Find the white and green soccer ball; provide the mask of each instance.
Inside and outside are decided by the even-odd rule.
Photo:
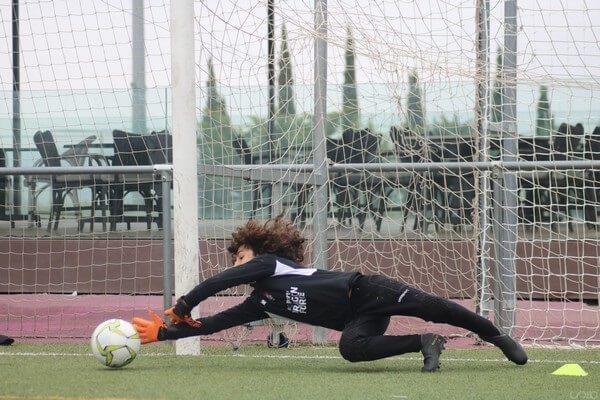
[[[99,324],[91,336],[91,345],[92,351],[97,360],[104,365],[114,368],[118,368],[126,365],[130,363],[135,359],[141,344],[139,335],[131,323],[120,319],[110,319]]]

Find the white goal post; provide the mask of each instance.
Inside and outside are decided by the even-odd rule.
[[[198,188],[197,173],[196,128],[196,112],[194,46],[194,13],[193,0],[183,0],[171,2],[171,35],[172,53],[171,62],[173,121],[173,141],[174,203],[175,283],[175,293],[177,298],[185,294],[196,286],[199,282],[198,266],[199,262],[198,229],[193,222],[198,220],[198,209],[197,192]],[[200,354],[199,337],[177,340],[177,354]],[[197,309],[193,316],[198,317]]]

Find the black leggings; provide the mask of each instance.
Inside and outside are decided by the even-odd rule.
[[[374,360],[410,352],[417,352],[421,350],[421,344],[420,335],[386,336],[384,334],[390,322],[390,316],[395,315],[417,317],[427,321],[438,323],[443,323],[467,329],[481,336],[490,337],[500,335],[500,331],[496,328],[492,322],[456,303],[424,292],[394,280],[379,275],[361,276],[352,287],[351,302],[356,315],[344,328],[339,345],[340,354],[346,359],[353,362]]]

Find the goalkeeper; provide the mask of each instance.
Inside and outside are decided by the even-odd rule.
[[[175,306],[164,311],[171,321],[167,326],[156,313],[150,312],[151,319],[134,318],[133,323],[144,343],[210,334],[226,329],[271,317],[280,317],[343,332],[338,345],[342,357],[351,362],[369,361],[411,352],[421,352],[424,357],[423,372],[433,372],[439,368],[439,360],[446,340],[440,335],[431,333],[396,336],[384,335],[392,315],[418,317],[427,321],[449,324],[472,331],[482,339],[499,347],[507,358],[518,365],[527,363],[527,356],[522,347],[509,336],[501,333],[493,323],[456,303],[424,292],[400,282],[378,275],[364,275],[358,272],[336,272],[303,267],[304,239],[298,229],[280,216],[263,224],[252,219],[234,231],[228,250],[233,258],[233,267],[205,280],[177,301]],[[199,303],[221,291],[243,284],[250,284],[254,290],[242,303],[215,315],[193,319],[190,313]]]

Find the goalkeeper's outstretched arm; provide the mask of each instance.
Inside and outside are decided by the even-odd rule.
[[[137,317],[133,318],[133,324],[139,334],[143,344],[159,341],[172,340],[193,336],[207,335],[221,331],[226,329],[262,319],[268,318],[268,315],[257,307],[251,298],[247,298],[244,302],[220,313],[210,316],[197,319],[198,324],[194,326],[184,322],[166,325],[156,313],[150,312],[151,319],[147,320]]]
[[[206,279],[185,295],[178,299],[175,305],[169,309],[165,310],[165,314],[170,317],[172,323],[176,324],[181,322],[185,322],[190,325],[197,327],[198,325],[191,317],[191,312],[199,303],[221,291],[243,284],[250,284],[273,275],[276,267],[275,261],[271,256],[266,259],[260,257],[254,258],[253,254],[253,259],[226,270],[210,278]]]

